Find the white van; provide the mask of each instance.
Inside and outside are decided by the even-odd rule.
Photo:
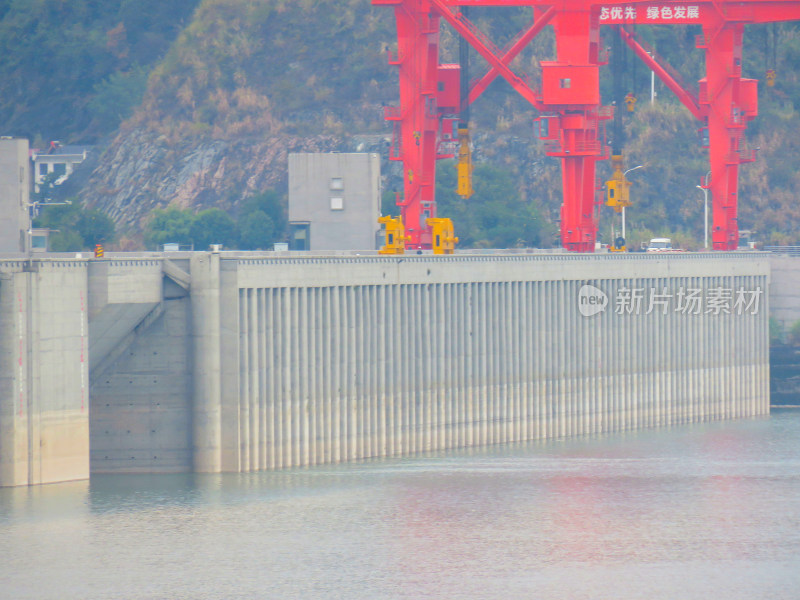
[[[649,243],[646,250],[648,252],[657,252],[672,251],[671,238],[652,238]]]

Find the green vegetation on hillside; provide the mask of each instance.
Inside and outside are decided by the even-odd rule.
[[[533,202],[522,200],[510,172],[487,164],[478,164],[473,173],[474,196],[466,200],[455,194],[456,180],[456,170],[453,161],[444,161],[437,171],[437,191],[438,216],[452,218],[461,248],[496,248],[537,247],[549,241],[548,230]]]
[[[112,132],[140,104],[149,70],[161,58],[190,17],[199,0],[0,0],[0,101],[0,133],[35,139],[91,142]]]
[[[173,138],[207,134],[217,139],[229,139],[259,132],[266,134],[282,131],[313,136],[322,132],[344,134],[384,127],[380,103],[394,97],[396,86],[387,85],[393,78],[380,44],[391,33],[391,15],[363,0],[320,0],[289,3],[282,0],[266,0],[256,3],[239,0],[203,0],[191,25],[185,28],[175,45],[152,74],[148,92],[136,122],[153,127]]]
[[[148,248],[157,249],[167,243],[175,243],[201,250],[207,249],[211,244],[219,244],[228,249],[255,250],[270,249],[275,242],[285,240],[287,225],[285,199],[273,190],[249,197],[241,203],[237,221],[219,208],[211,208],[197,212],[172,205],[164,209],[155,210],[147,224],[144,235],[145,242]]]
[[[96,244],[107,244],[115,240],[115,226],[112,220],[105,214],[97,209],[85,208],[78,199],[74,198],[67,202],[49,206],[43,206],[34,221],[34,227],[50,229],[49,250],[56,252],[67,252],[94,249]]]

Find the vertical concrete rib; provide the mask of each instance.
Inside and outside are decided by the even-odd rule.
[[[291,303],[290,299],[291,289],[283,288],[280,295],[280,306],[281,310],[280,323],[280,349],[278,355],[280,359],[280,395],[278,399],[281,449],[281,467],[288,467],[292,465],[292,453],[291,404],[293,391],[291,385],[291,369],[292,361],[290,340],[291,336]]]
[[[249,326],[249,296],[252,290],[248,289],[238,290],[238,299],[239,303],[238,310],[239,365],[240,395],[238,399],[238,429],[240,470],[245,471],[251,470],[250,457],[250,425],[251,387],[250,349],[249,338],[250,331]]]
[[[311,360],[312,322],[309,317],[310,313],[309,300],[310,290],[307,286],[298,289],[299,296],[298,309],[298,333],[297,337],[299,361],[298,369],[299,385],[300,439],[300,444],[298,464],[305,466],[310,464],[313,447],[313,440],[311,436],[313,413],[309,410],[311,399],[311,392],[313,381],[312,377],[313,365]]]
[[[259,436],[258,447],[259,463],[262,470],[269,468],[267,460],[268,453],[267,446],[270,436],[268,429],[266,376],[268,372],[267,351],[267,311],[266,298],[267,290],[259,287],[257,298],[258,328],[257,335],[258,339],[257,343],[259,360],[258,364],[259,380],[257,392],[257,397],[259,420]]]
[[[190,264],[192,287],[191,301],[194,338],[194,353],[193,450],[194,471],[199,472],[220,472],[222,468],[221,449],[221,408],[220,275],[218,254],[197,254],[192,257]]]

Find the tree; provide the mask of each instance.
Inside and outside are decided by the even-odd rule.
[[[543,222],[533,202],[521,200],[515,185],[512,174],[502,169],[486,164],[477,165],[474,170],[473,182],[475,193],[469,200],[462,199],[455,193],[456,177],[453,161],[445,161],[437,170],[436,196],[438,203],[438,216],[452,218],[460,247],[508,248],[515,247],[535,247],[541,244]]]
[[[81,211],[80,203],[77,199],[71,198],[57,204],[40,204],[38,207],[38,214],[34,219],[33,225],[38,228],[59,229],[71,229],[75,228]]]
[[[144,237],[146,245],[150,248],[156,248],[166,243],[174,243],[188,245],[192,243],[190,231],[194,218],[190,210],[171,205],[164,209],[154,209],[151,219],[146,225]]]
[[[288,222],[286,206],[287,202],[286,198],[274,190],[268,190],[260,194],[246,198],[240,203],[239,210],[239,220],[240,228],[244,221],[248,219],[249,215],[259,210],[269,216],[274,225],[276,238],[281,238],[285,235]]]
[[[146,88],[147,80],[147,71],[141,67],[125,72],[115,72],[94,87],[95,96],[89,101],[89,106],[93,113],[95,124],[104,131],[108,131],[118,127],[121,121],[129,117],[141,101]]]
[[[74,252],[79,251],[85,248],[83,240],[78,232],[74,230],[63,230],[52,233],[49,237],[49,250],[53,252]]]
[[[34,219],[33,226],[52,230],[49,242],[49,249],[56,252],[77,251],[93,247],[99,243],[107,243],[113,240],[115,236],[115,225],[112,219],[98,209],[84,209],[77,198],[71,198],[57,204],[40,205],[39,215]]]
[[[237,246],[238,232],[237,225],[229,215],[220,209],[215,207],[199,212],[194,218],[189,229],[190,236],[196,249],[204,250],[213,244],[220,244],[229,248]]]
[[[397,205],[397,193],[393,190],[384,190],[381,196],[381,216],[390,216],[397,217],[400,213],[400,209]]]
[[[84,246],[93,247],[97,244],[105,244],[113,241],[115,237],[115,225],[112,219],[108,215],[97,209],[87,209],[80,212],[76,224],[78,232],[83,240]]]
[[[276,228],[274,222],[271,217],[261,210],[256,210],[248,214],[246,218],[240,220],[239,228],[240,234],[239,243],[239,247],[246,250],[267,249],[276,240]]]
[[[265,249],[270,247],[274,242],[286,240],[288,220],[286,214],[286,198],[274,190],[268,190],[260,194],[246,198],[240,204],[239,208],[238,225],[240,233],[239,243],[242,249]]]

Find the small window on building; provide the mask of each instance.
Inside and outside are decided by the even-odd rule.
[[[330,185],[330,189],[333,190],[342,190],[344,189],[343,178],[339,177],[333,177],[335,178],[331,178]]]
[[[58,178],[66,175],[66,163],[53,163],[53,171],[54,175]]]
[[[331,210],[343,210],[344,208],[343,197],[331,197],[330,202]]]
[[[560,84],[560,88],[565,89],[569,89],[571,86],[571,79],[569,78],[562,78],[564,79],[560,79],[559,84]]]
[[[39,175],[42,176],[46,176],[48,172],[48,165],[45,163],[40,163],[39,166]]]

